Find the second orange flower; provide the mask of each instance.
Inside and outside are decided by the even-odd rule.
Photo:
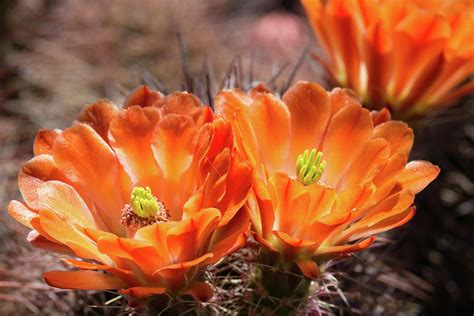
[[[315,83],[299,82],[289,89],[281,99],[260,85],[248,93],[236,90],[223,91],[216,97],[216,110],[233,124],[238,150],[255,166],[253,191],[246,204],[251,217],[255,239],[270,251],[279,254],[281,264],[296,263],[306,276],[315,278],[319,273],[319,265],[329,259],[366,248],[373,243],[376,234],[399,226],[410,220],[416,211],[413,205],[415,194],[419,192],[439,174],[439,168],[426,161],[407,161],[413,142],[413,132],[405,123],[391,120],[387,110],[369,113],[360,103],[341,88],[328,92]]]

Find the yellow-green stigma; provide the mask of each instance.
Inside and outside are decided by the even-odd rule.
[[[297,158],[296,165],[296,171],[297,179],[305,185],[310,185],[318,181],[321,177],[323,173],[326,166],[326,161],[322,159],[323,153],[313,149],[310,152],[307,148],[302,155],[301,153]]]
[[[142,218],[146,218],[155,216],[160,209],[160,207],[156,200],[156,198],[152,195],[150,187],[142,188],[144,187],[135,187],[131,193],[131,200],[130,204],[132,208],[134,213],[138,216]]]

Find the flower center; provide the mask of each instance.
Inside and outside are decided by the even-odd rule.
[[[135,187],[132,191],[130,205],[126,204],[122,211],[121,224],[127,228],[127,233],[132,236],[140,228],[157,223],[169,221],[170,216],[163,203],[156,198],[152,193],[149,187],[144,188],[142,187]]]
[[[305,185],[310,185],[318,181],[321,177],[323,173],[326,166],[326,161],[322,159],[323,153],[313,148],[310,152],[307,148],[302,155],[301,153],[297,158],[296,165],[296,175],[298,180]]]
[[[131,193],[131,206],[133,210],[136,215],[142,218],[147,218],[155,215],[160,209],[159,201],[153,196],[149,187],[144,188],[142,187],[135,187]]]

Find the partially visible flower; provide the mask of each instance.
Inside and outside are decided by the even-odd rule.
[[[281,262],[296,263],[305,275],[313,277],[319,274],[318,265],[326,260],[366,248],[375,240],[374,235],[402,225],[411,219],[415,212],[413,204],[414,196],[430,183],[439,174],[439,168],[426,161],[407,161],[413,142],[413,132],[405,123],[391,120],[387,110],[369,113],[360,103],[340,88],[328,92],[315,83],[299,82],[289,89],[280,99],[260,85],[248,93],[235,90],[222,91],[216,98],[216,111],[232,123],[236,136],[238,149],[254,166],[254,189],[246,205],[251,217],[255,239],[266,248],[280,255]]]
[[[122,110],[107,101],[99,101],[86,107],[72,127],[62,130],[40,130],[34,144],[35,157],[23,165],[19,175],[19,187],[25,202],[11,201],[9,207],[10,216],[32,229],[29,239],[34,246],[62,253],[70,254],[93,261],[63,260],[80,271],[54,271],[45,273],[45,279],[51,286],[73,289],[119,289],[121,293],[138,298],[166,292],[172,295],[187,293],[201,300],[208,299],[212,292],[209,286],[202,282],[204,268],[239,248],[245,243],[249,224],[248,215],[240,210],[251,187],[251,167],[237,158],[234,152],[233,136],[230,124],[214,116],[208,107],[202,106],[195,96],[182,91],[164,96],[143,86],[134,91],[127,99]]]
[[[349,87],[355,91],[369,108],[378,109],[387,106],[397,118],[410,118],[424,115],[432,111],[451,105],[460,97],[474,91],[474,82],[468,79],[474,71],[474,44],[472,31],[474,27],[474,2],[470,0],[418,0],[410,1],[388,0],[302,0],[311,24],[323,49],[329,58],[327,67],[335,82],[344,87]]]

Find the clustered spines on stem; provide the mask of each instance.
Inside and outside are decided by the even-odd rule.
[[[250,242],[249,246],[233,254],[225,259],[216,266],[208,269],[207,278],[215,290],[215,296],[210,302],[206,303],[208,310],[217,314],[234,315],[306,315],[306,312],[318,312],[322,315],[332,315],[333,311],[338,309],[330,301],[339,297],[339,301],[344,301],[343,294],[339,288],[338,282],[334,275],[323,264],[323,270],[329,272],[322,272],[318,279],[308,279],[294,266],[290,266],[279,258],[278,254],[269,252],[259,249],[255,243]],[[281,290],[284,280],[289,287],[285,289],[291,294],[282,295]]]

